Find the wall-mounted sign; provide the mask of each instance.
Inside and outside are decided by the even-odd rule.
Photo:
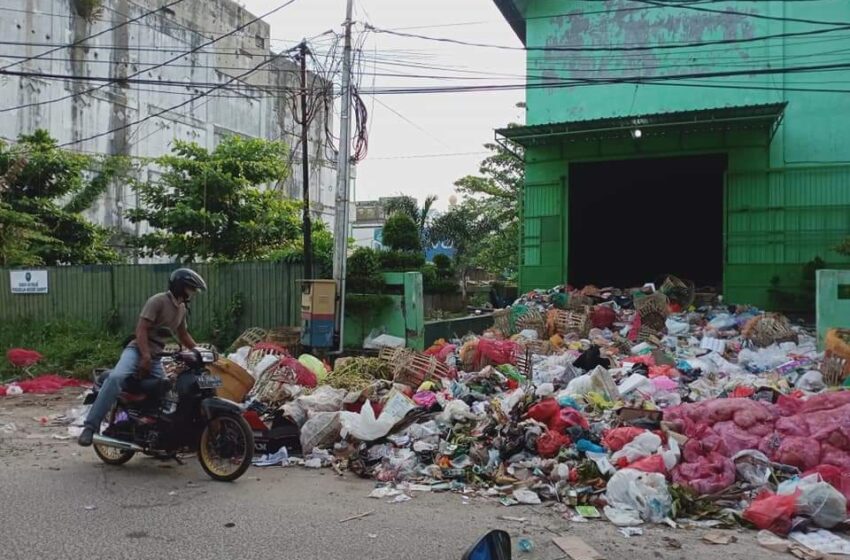
[[[45,270],[12,270],[10,273],[10,280],[11,292],[14,294],[44,294],[48,293],[48,272]]]

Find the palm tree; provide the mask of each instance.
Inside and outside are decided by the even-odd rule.
[[[423,246],[427,247],[429,235],[429,218],[432,208],[438,197],[435,195],[428,195],[423,202],[421,208],[416,198],[406,195],[401,195],[385,200],[383,204],[386,217],[396,213],[402,213],[408,216],[416,223]]]

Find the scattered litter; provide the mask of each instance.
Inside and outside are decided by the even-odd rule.
[[[17,426],[13,423],[8,423],[0,427],[0,432],[1,432],[8,435],[13,433],[17,431]]]
[[[737,542],[737,537],[732,533],[728,531],[711,531],[702,536],[703,541],[710,544],[721,545],[727,545],[731,543]]]
[[[225,523],[224,526],[226,528],[233,528],[237,525],[236,524],[232,522],[227,522],[229,523]]]
[[[369,511],[359,514],[346,518],[340,520],[339,523],[344,523],[364,518],[371,515],[375,513],[374,511]]]
[[[399,494],[387,503],[394,504],[396,504],[406,502],[411,500],[412,498],[409,496],[405,494]]]
[[[810,533],[794,532],[789,534],[790,539],[806,547],[822,554],[827,554],[850,555],[850,541],[841,538],[827,530],[821,529]]]
[[[278,451],[272,454],[266,454],[254,458],[252,464],[257,467],[280,466],[289,466],[289,455],[286,447],[281,447]],[[321,460],[319,466],[321,468]]]
[[[369,495],[370,498],[382,499],[386,498],[400,495],[401,491],[391,487],[380,487],[373,490]]]
[[[499,519],[506,521],[516,522],[520,523],[524,523],[528,521],[528,519],[524,517],[504,516],[500,516]]]
[[[584,505],[580,505],[575,507],[576,512],[583,518],[589,518],[593,519],[597,518],[601,518],[602,514],[600,512],[595,506]]]
[[[171,491],[167,494],[170,496],[176,496],[178,495],[177,491]]]
[[[97,509],[97,506],[93,505],[88,505],[84,506],[84,509],[88,511],[92,511]]]
[[[605,560],[604,556],[588,545],[584,541],[577,537],[557,537],[553,539],[554,544],[559,548],[573,560]]]
[[[525,553],[530,553],[534,551],[534,544],[532,540],[528,538],[520,538],[517,543],[519,551]]]
[[[518,489],[513,492],[513,497],[519,504],[530,505],[538,505],[542,503],[538,494],[530,490],[526,489]]]
[[[624,537],[629,538],[635,536],[640,536],[644,534],[643,529],[636,527],[623,527],[618,530]]]

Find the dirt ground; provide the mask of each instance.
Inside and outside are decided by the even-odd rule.
[[[552,541],[559,536],[579,537],[608,559],[653,560],[696,558],[715,560],[758,560],[790,555],[772,552],[757,545],[755,532],[742,529],[727,532],[735,541],[725,545],[710,545],[702,540],[708,530],[643,525],[643,535],[627,537],[607,521],[569,522],[550,506],[503,506],[491,499],[453,494],[415,494],[412,500],[398,505],[367,498],[375,484],[348,474],[340,478],[328,470],[307,470],[299,467],[252,469],[237,483],[223,484],[208,481],[194,459],[182,466],[140,457],[117,469],[100,464],[91,450],[77,447],[65,426],[50,426],[50,418],[82,404],[78,388],[55,395],[0,398],[0,498],[4,512],[4,535],[17,535],[12,550],[0,550],[3,558],[104,557],[145,558],[163,554],[178,558],[323,558],[458,558],[477,538],[492,529],[504,529],[512,535],[516,558],[549,559],[568,558]],[[238,540],[221,540],[221,532],[235,525],[241,528]],[[515,550],[519,538],[529,538],[535,546],[528,554]],[[346,522],[340,521],[366,512],[370,515]]]

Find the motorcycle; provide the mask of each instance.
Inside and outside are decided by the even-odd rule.
[[[511,560],[511,540],[509,535],[504,531],[498,530],[494,530],[483,537],[463,555],[462,560]]]
[[[174,353],[169,357],[180,371],[172,379],[153,377],[141,379],[132,376],[127,379],[116,404],[107,417],[105,428],[93,438],[93,449],[102,462],[112,465],[122,465],[139,453],[161,458],[173,458],[179,462],[178,452],[196,452],[201,466],[208,476],[217,481],[233,481],[242,476],[251,464],[254,451],[254,439],[252,429],[242,415],[242,409],[236,403],[215,396],[216,390],[222,383],[220,378],[209,373],[207,366],[216,360],[215,352],[197,348]],[[96,379],[94,389],[85,400],[86,405],[93,403],[108,372]]]

